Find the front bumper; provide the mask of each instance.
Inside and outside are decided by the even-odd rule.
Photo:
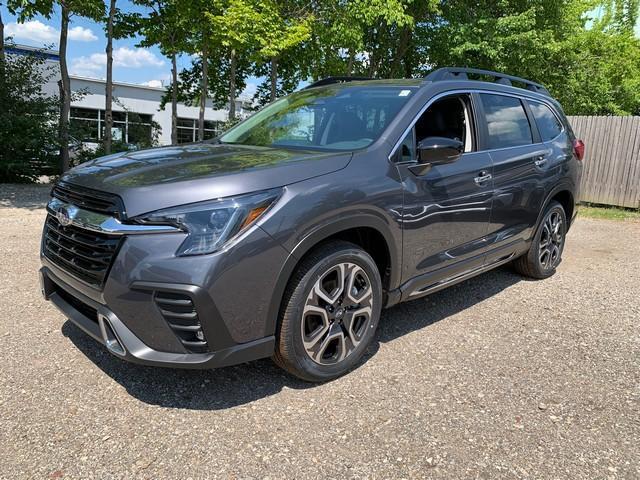
[[[275,336],[268,336],[244,343],[235,344],[205,353],[183,353],[160,351],[147,345],[119,319],[117,315],[106,306],[87,296],[61,279],[46,263],[40,270],[41,287],[44,298],[50,301],[73,323],[83,331],[105,346],[113,354],[122,359],[139,364],[168,367],[205,369],[233,365],[267,357],[274,352]],[[140,283],[132,286],[141,290],[163,288],[170,291],[181,290],[188,291],[197,298],[205,299],[206,293],[195,285],[165,285]],[[207,334],[213,337],[227,332],[217,332],[210,327]]]

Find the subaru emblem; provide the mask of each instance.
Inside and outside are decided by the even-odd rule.
[[[65,208],[64,206],[59,208],[56,214],[56,217],[61,226],[67,226],[71,224],[72,220],[66,207]]]

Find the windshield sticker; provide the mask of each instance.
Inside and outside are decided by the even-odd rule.
[[[411,91],[412,90],[403,90],[401,91],[400,91],[398,96],[402,97],[406,97],[406,96],[410,95]]]

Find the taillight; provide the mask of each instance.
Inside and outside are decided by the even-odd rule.
[[[583,160],[585,152],[585,145],[583,141],[578,139],[577,139],[573,141],[574,152],[578,160]]]

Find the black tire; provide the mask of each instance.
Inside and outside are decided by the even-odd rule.
[[[332,380],[348,372],[357,365],[374,338],[382,305],[382,289],[380,275],[376,264],[369,254],[354,244],[343,241],[331,241],[316,248],[303,259],[290,280],[284,295],[276,336],[276,348],[273,358],[276,364],[295,376],[309,382],[320,382]],[[326,284],[333,285],[341,284],[343,292],[340,296],[337,285],[332,292],[338,300],[331,304],[323,300],[316,292],[319,287],[324,294]],[[317,310],[323,308],[327,315],[315,314]],[[314,343],[316,359],[309,352]],[[355,278],[352,288],[346,289],[351,279]],[[371,293],[369,298],[367,285],[371,287]],[[352,294],[345,298],[346,294],[348,289]],[[360,297],[363,303],[355,303]],[[310,324],[318,326],[311,329]],[[307,340],[306,347],[303,337]]]
[[[566,214],[561,204],[553,200],[547,207],[538,226],[531,245],[527,253],[512,262],[517,272],[525,276],[535,279],[544,279],[553,275],[556,271],[557,266],[560,264],[566,238],[567,226]],[[543,252],[544,237],[548,235],[549,227],[548,221],[554,218],[559,218],[561,222],[558,234],[561,241],[559,245],[555,245],[555,240],[551,241],[557,249],[557,253],[554,255],[549,251],[548,263],[544,261],[546,258]]]

